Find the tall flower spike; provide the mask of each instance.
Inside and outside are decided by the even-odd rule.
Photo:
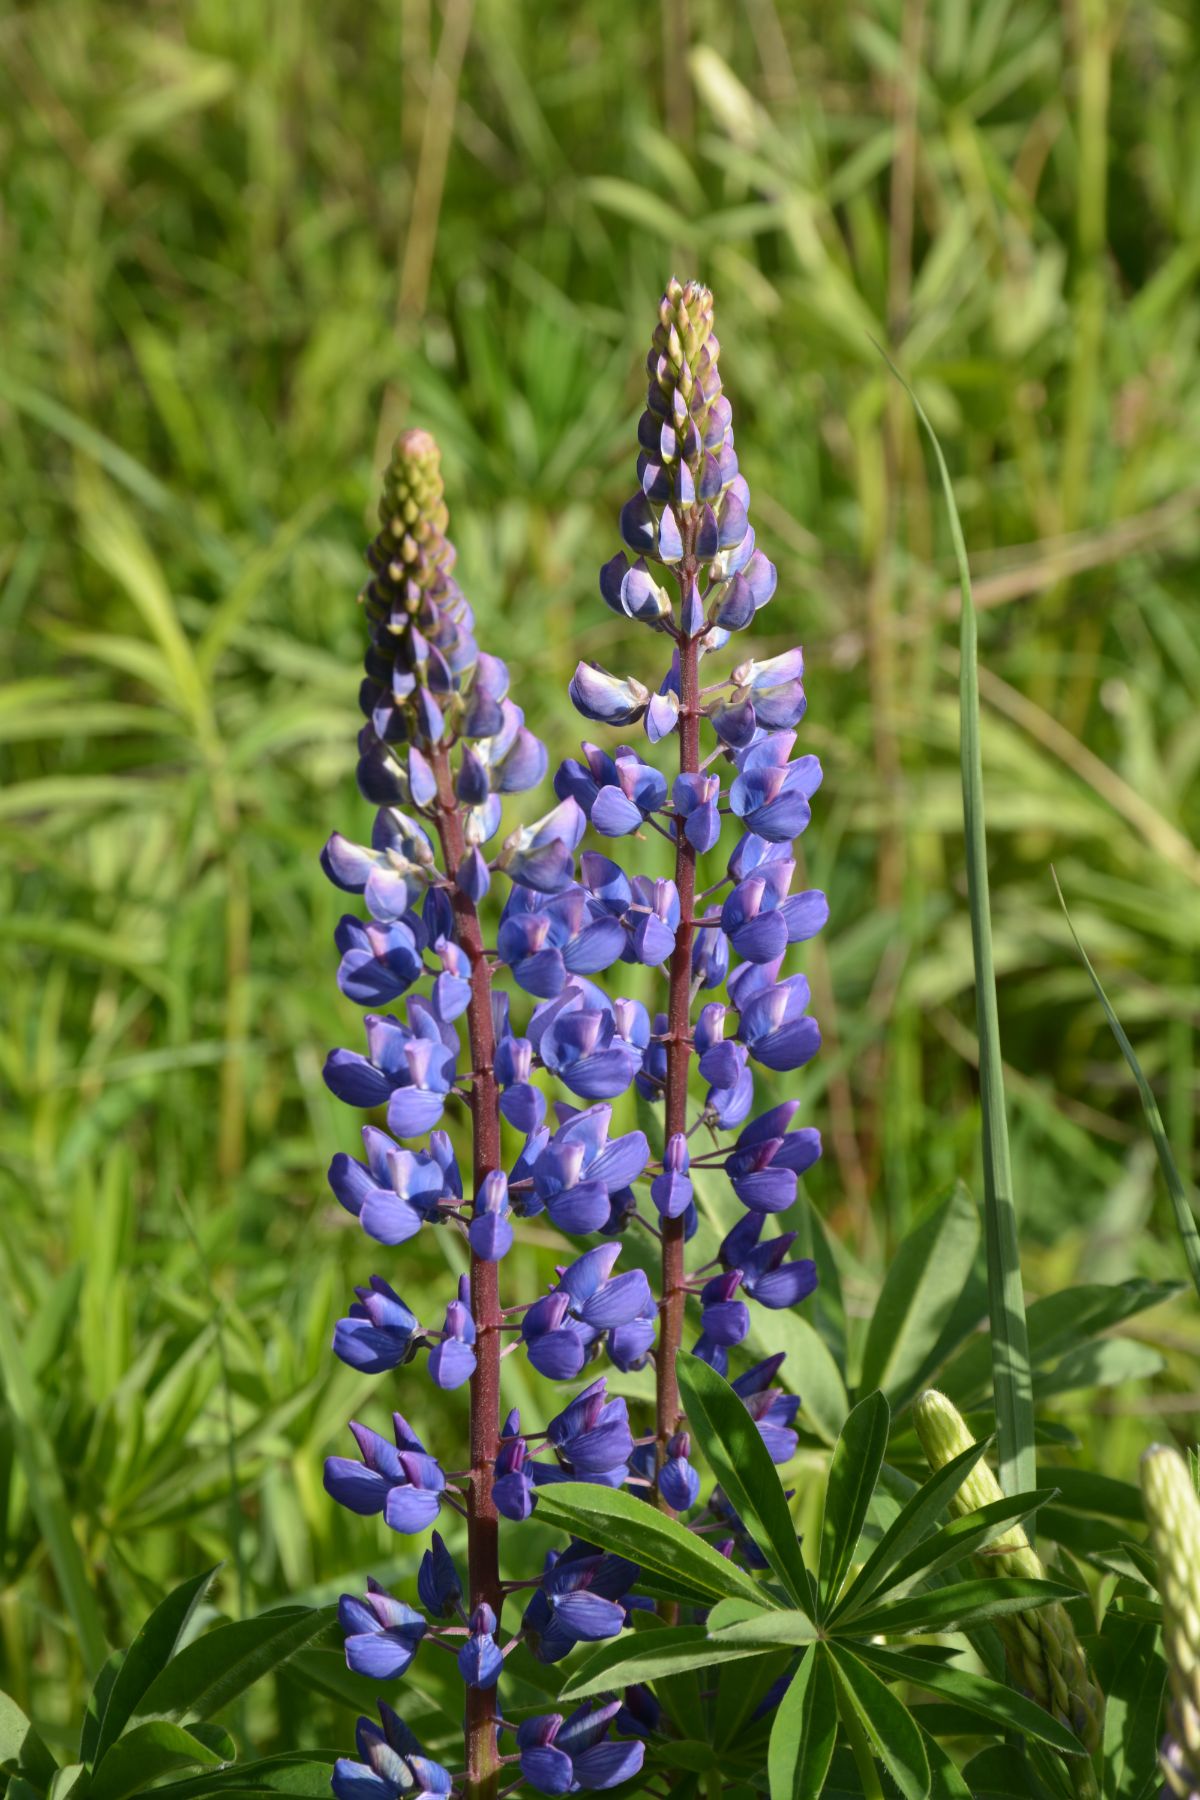
[[[1072,1758],[1067,1766],[1078,1800],[1097,1800],[1100,1792],[1090,1757],[1098,1752],[1102,1739],[1104,1702],[1068,1613],[1059,1603],[994,1620],[1015,1683],[1031,1698],[1076,1735],[1090,1756]],[[917,1434],[932,1471],[940,1469],[975,1443],[953,1403],[936,1390],[927,1390],[915,1402],[913,1415]],[[1046,1579],[1047,1571],[1020,1526],[1016,1525],[990,1544],[986,1555],[975,1559],[981,1574]],[[949,1505],[951,1511],[961,1516],[1003,1499],[1003,1489],[982,1459],[966,1478]]]
[[[650,1152],[641,1132],[609,1139],[610,1106],[562,1107],[556,1132],[543,1127],[547,1099],[535,1079],[551,1070],[583,1100],[614,1098],[634,1081],[650,1040],[649,1016],[635,1002],[609,998],[585,979],[616,964],[660,953],[672,914],[670,894],[630,889],[618,913],[575,881],[575,854],[587,817],[569,792],[535,824],[516,828],[496,846],[505,796],[538,784],[547,756],[510,696],[506,665],[477,646],[471,611],[456,581],[437,447],[427,433],[411,430],[398,439],[388,470],[363,602],[370,632],[357,772],[362,793],[380,808],[367,846],[334,834],[321,860],[332,883],[361,900],[368,917],[347,914],[335,932],[342,995],[367,1010],[365,1051],[333,1050],[324,1069],[330,1091],[351,1106],[385,1109],[388,1129],[364,1128],[365,1162],[335,1155],[328,1178],[339,1201],[375,1243],[397,1251],[429,1223],[457,1232],[469,1269],[439,1308],[422,1295],[423,1326],[386,1274],[373,1274],[334,1331],[334,1353],[361,1373],[391,1377],[421,1351],[439,1389],[469,1388],[469,1446],[451,1459],[465,1473],[447,1477],[441,1443],[427,1450],[399,1412],[390,1438],[357,1421],[351,1427],[360,1457],[330,1456],[324,1470],[327,1493],[350,1510],[412,1536],[466,1513],[466,1584],[437,1530],[419,1563],[414,1606],[370,1580],[365,1597],[343,1596],[340,1612],[350,1668],[382,1680],[402,1676],[427,1636],[454,1654],[464,1686],[465,1775],[459,1783],[425,1755],[399,1716],[382,1706],[382,1728],[359,1721],[359,1762],[339,1761],[333,1783],[340,1798],[459,1794],[459,1800],[496,1800],[502,1773],[498,1687],[506,1656],[498,1541],[500,1516],[519,1521],[535,1508],[537,1483],[564,1476],[620,1484],[634,1448],[623,1400],[609,1400],[601,1378],[549,1422],[551,1460],[531,1461],[515,1415],[500,1430],[501,1262],[514,1240],[514,1220],[540,1212],[578,1236],[624,1221]],[[522,1304],[531,1359],[568,1379],[606,1350],[622,1369],[647,1355],[654,1305],[642,1271],[617,1272],[615,1242],[575,1258],[565,1245],[559,1285],[543,1302]],[[645,1745],[606,1738],[609,1714],[568,1720],[551,1762],[586,1787],[638,1772]],[[594,1573],[569,1565],[546,1603],[562,1621],[563,1649],[622,1627],[626,1613]],[[614,768],[600,816],[622,831],[666,795],[654,772],[632,756]],[[467,1192],[441,1119],[467,1097],[473,1151]],[[511,882],[498,945],[487,944],[478,908],[501,873]],[[518,981],[522,1036],[510,1024],[508,995],[492,990],[506,966]],[[502,1162],[501,1115],[528,1140],[510,1171]],[[560,1317],[536,1329],[548,1303]]]
[[[1182,1800],[1200,1800],[1200,1502],[1185,1460],[1172,1448],[1155,1444],[1142,1457],[1141,1482],[1158,1574],[1163,1613],[1163,1644],[1167,1662],[1171,1695],[1167,1730],[1159,1757],[1168,1793]]]
[[[574,797],[605,844],[649,824],[675,840],[674,879],[652,888],[644,875],[630,880],[608,854],[584,853],[584,885],[629,935],[626,954],[667,971],[666,991],[634,1078],[642,1098],[664,1102],[663,1156],[649,1190],[663,1240],[656,1373],[655,1479],[660,1501],[676,1510],[693,1495],[691,1466],[678,1450],[681,1415],[675,1369],[688,1287],[684,1247],[697,1222],[688,1151],[701,1121],[716,1135],[746,1124],[755,1102],[752,1063],[783,1072],[800,1068],[820,1046],[803,975],[777,979],[785,955],[824,926],[829,910],[820,892],[790,894],[795,865],[787,846],[806,827],[821,771],[814,756],[791,757],[805,707],[799,649],[763,660],[747,657],[700,685],[700,666],[749,625],[774,594],[777,572],[754,541],[748,485],[739,470],[729,402],[723,391],[713,295],[701,282],[671,279],[660,303],[647,358],[647,399],[638,427],[637,491],[620,512],[620,534],[626,546],[600,572],[600,594],[611,610],[672,640],[672,653],[656,694],[618,674],[580,663],[569,694],[585,718],[622,727],[642,720],[649,744],[673,752],[674,766],[660,774],[629,748],[584,744],[583,759],[565,761],[555,779],[557,793]],[[750,1303],[792,1305],[812,1290],[812,1265],[782,1265],[790,1238],[747,1239],[703,1287],[698,1353],[723,1372],[751,1329]],[[749,1127],[725,1155],[737,1198],[763,1212],[784,1210],[796,1197],[798,1176],[820,1153],[816,1131],[803,1161],[786,1131],[770,1129],[766,1114],[760,1134]],[[724,880],[697,882],[698,862],[719,846],[723,813],[741,820],[743,836],[726,863]],[[714,1000],[693,1020],[694,991],[728,988],[728,1003]],[[707,1096],[693,1113],[690,1096],[692,1059]],[[776,1432],[776,1450],[786,1452],[791,1414]],[[705,910],[703,899],[730,886],[728,897]],[[752,1397],[764,1418],[776,1403]]]

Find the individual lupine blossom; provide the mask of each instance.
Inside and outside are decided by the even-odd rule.
[[[1167,1728],[1160,1750],[1160,1762],[1166,1785],[1162,1792],[1186,1800],[1200,1800],[1200,1503],[1191,1473],[1183,1457],[1169,1446],[1153,1445],[1141,1459],[1141,1484],[1158,1572],[1158,1586],[1162,1604],[1163,1647],[1167,1662],[1170,1691]]]
[[[337,1099],[377,1114],[362,1130],[363,1157],[338,1153],[328,1171],[333,1194],[375,1246],[395,1251],[429,1225],[455,1233],[471,1266],[439,1307],[422,1291],[416,1311],[406,1300],[402,1266],[369,1275],[334,1330],[334,1354],[362,1375],[392,1376],[420,1358],[439,1389],[471,1388],[473,1456],[479,1406],[496,1405],[503,1331],[552,1379],[571,1381],[605,1354],[621,1370],[642,1366],[654,1341],[657,1308],[643,1270],[621,1267],[616,1235],[631,1218],[651,1153],[643,1132],[612,1130],[613,1103],[633,1085],[650,1044],[651,1020],[640,1002],[597,988],[589,978],[608,968],[669,956],[679,915],[669,883],[630,882],[592,858],[577,880],[576,852],[602,787],[608,795],[599,812],[621,831],[666,793],[652,770],[601,765],[586,807],[568,793],[538,819],[501,835],[503,799],[541,782],[547,757],[511,696],[505,664],[476,646],[472,613],[456,582],[436,447],[424,432],[401,437],[388,470],[364,603],[369,629],[357,782],[377,811],[366,845],[335,832],[321,858],[327,877],[366,913],[346,913],[334,932],[340,992],[365,1011],[365,1046],[331,1051],[324,1079]],[[348,1666],[358,1674],[394,1682],[419,1654],[452,1653],[467,1692],[464,1797],[497,1778],[501,1712],[492,1695],[518,1635],[547,1662],[624,1628],[638,1568],[575,1544],[550,1560],[516,1633],[503,1627],[506,1590],[497,1565],[467,1586],[440,1532],[433,1528],[410,1601],[375,1582],[338,1604]],[[350,1427],[357,1453],[327,1459],[324,1486],[340,1505],[408,1537],[466,1513],[472,1532],[486,1463],[448,1475],[465,1458],[448,1444],[425,1445],[399,1411],[386,1434],[357,1419]],[[625,1400],[608,1395],[602,1375],[528,1438],[517,1416],[494,1418],[496,1511],[513,1520],[527,1516],[545,1482],[578,1479],[621,1485],[635,1449]],[[539,1724],[531,1768],[555,1791],[613,1785],[641,1768],[644,1725],[624,1742],[616,1708],[588,1708],[570,1720]],[[459,1779],[428,1759],[395,1711],[381,1705],[381,1727],[360,1719],[357,1761],[339,1760],[332,1781],[340,1800],[451,1794]],[[567,1246],[549,1292],[499,1308],[498,1272],[523,1220],[543,1215],[574,1239],[608,1233],[595,1247]],[[448,1132],[464,1099],[475,1124],[472,1184],[466,1188]],[[476,908],[502,874],[508,884],[495,951],[486,948]],[[521,1142],[501,1159],[501,1117]],[[548,1074],[560,1083],[552,1116],[542,1084]],[[507,970],[515,997],[492,985]]]
[[[1071,1758],[1066,1766],[1078,1800],[1098,1800],[1099,1788],[1091,1759],[1099,1750],[1103,1733],[1104,1700],[1068,1612],[1058,1602],[1026,1613],[1015,1613],[992,1621],[1002,1642],[1014,1684],[1077,1737],[1089,1755]],[[925,1457],[934,1473],[972,1447],[975,1441],[954,1405],[936,1389],[920,1394],[913,1408],[914,1423]],[[981,1574],[1047,1579],[1047,1570],[1018,1523],[990,1543],[985,1554],[974,1559]],[[1003,1491],[985,1461],[978,1461],[950,1501],[950,1510],[961,1517],[1004,1499]]]
[[[335,1764],[330,1784],[338,1800],[400,1800],[434,1800],[453,1791],[452,1775],[443,1766],[425,1757],[415,1736],[392,1709],[381,1701],[379,1705],[381,1728],[363,1716],[357,1721],[356,1738],[360,1762],[341,1757]]]

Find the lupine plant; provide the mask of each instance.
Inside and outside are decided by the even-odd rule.
[[[337,927],[342,994],[365,1009],[366,1051],[332,1051],[324,1075],[337,1098],[387,1115],[363,1128],[364,1160],[335,1156],[330,1185],[370,1239],[393,1252],[427,1224],[457,1233],[468,1265],[438,1324],[421,1320],[403,1298],[403,1257],[370,1274],[334,1335],[335,1353],[358,1370],[384,1376],[423,1354],[438,1388],[470,1387],[469,1444],[425,1446],[399,1411],[388,1435],[354,1421],[357,1458],[331,1456],[324,1477],[333,1499],[406,1535],[430,1532],[445,1509],[466,1519],[466,1574],[433,1529],[413,1597],[396,1597],[375,1584],[340,1604],[349,1667],[387,1682],[402,1676],[424,1645],[454,1653],[466,1689],[463,1769],[431,1762],[390,1704],[359,1726],[359,1761],[339,1761],[333,1783],[340,1800],[455,1793],[481,1800],[525,1783],[546,1794],[612,1787],[638,1774],[652,1708],[636,1692],[510,1723],[497,1698],[505,1660],[521,1641],[543,1662],[620,1633],[631,1615],[638,1564],[573,1538],[528,1580],[501,1579],[500,1520],[518,1532],[549,1485],[571,1480],[629,1489],[642,1505],[717,1528],[726,1554],[762,1561],[725,1493],[713,1492],[704,1510],[676,1373],[689,1298],[700,1311],[694,1354],[722,1376],[751,1328],[747,1302],[790,1308],[815,1288],[815,1266],[768,1228],[822,1148],[793,1098],[756,1113],[753,1069],[798,1070],[821,1043],[803,974],[783,972],[789,948],[819,932],[828,914],[821,892],[793,892],[793,840],[805,829],[822,772],[815,756],[794,754],[805,707],[800,650],[765,659],[722,655],[773,596],[777,573],[755,541],[720,373],[711,293],[673,280],[662,300],[649,354],[647,403],[638,427],[637,492],[621,512],[622,551],[600,571],[600,594],[613,611],[662,639],[665,668],[657,688],[580,663],[569,696],[590,724],[643,735],[639,746],[586,743],[554,775],[556,804],[537,821],[502,833],[504,800],[543,781],[547,753],[526,727],[503,661],[476,643],[471,608],[456,582],[437,446],[423,430],[399,438],[388,471],[363,603],[369,630],[357,783],[378,812],[369,846],[334,835],[322,855],[329,879],[366,905]],[[780,1356],[745,1368],[733,1387],[774,1460],[794,1453],[797,1399],[773,1387]],[[525,1219],[545,1218],[566,1237],[555,1281],[542,1296],[501,1291],[504,1259]],[[743,1210],[707,1267],[688,1267],[697,1218],[692,1173],[722,1169]],[[551,1381],[585,1384],[536,1426],[503,1402],[502,1358],[515,1349]],[[655,1364],[654,1414],[631,1419],[626,1398],[610,1395],[600,1359],[624,1373]],[[657,1154],[643,1129],[619,1130],[615,1110],[632,1090],[662,1117]],[[442,1118],[458,1102],[470,1112],[471,1172],[465,1184]],[[657,1293],[641,1267],[620,1268],[622,1237],[635,1232],[660,1251]],[[656,973],[663,999],[653,1010],[620,992],[631,964]],[[637,869],[652,834],[672,846],[674,876],[655,878]],[[626,864],[583,842],[589,827],[600,841],[630,844]],[[505,890],[494,941],[486,935],[489,896],[499,881]],[[518,1623],[505,1618],[516,1588],[532,1591]]]

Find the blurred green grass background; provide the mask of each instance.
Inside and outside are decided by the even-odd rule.
[[[1134,1093],[1056,906],[1050,863],[1156,1090],[1180,1167],[1194,1169],[1200,789],[1200,16],[1186,0],[671,1],[661,9],[619,0],[397,0],[390,6],[44,0],[0,17],[2,199],[0,857],[0,1268],[9,1312],[0,1450],[0,1681],[54,1733],[78,1698],[82,1648],[56,1579],[44,1492],[30,1496],[20,1437],[34,1431],[114,1642],[128,1637],[155,1593],[206,1560],[233,1556],[229,1609],[336,1592],[381,1541],[324,1499],[319,1465],[367,1388],[328,1357],[331,1323],[366,1266],[360,1240],[325,1192],[323,1166],[355,1133],[319,1080],[324,1050],[359,1030],[333,985],[334,897],[315,861],[328,830],[364,825],[352,778],[362,548],[389,433],[412,420],[442,439],[463,583],[533,725],[561,756],[580,736],[564,687],[581,654],[657,679],[657,639],[621,631],[595,593],[631,479],[642,353],[665,276],[696,272],[716,289],[723,364],[760,538],[781,569],[759,653],[805,642],[811,712],[803,729],[827,776],[805,853],[834,918],[808,963],[827,1046],[803,1093],[828,1147],[808,1191],[845,1246],[852,1298],[864,1316],[899,1233],[977,1154],[971,962],[959,833],[953,560],[912,415],[871,340],[890,346],[947,445],[978,585],[994,919],[1017,1187],[1029,1288],[1179,1272],[1180,1260]],[[1094,1465],[1123,1472],[1154,1427],[1196,1433],[1195,1320],[1185,1304],[1150,1315],[1161,1379],[1060,1408]],[[289,1677],[256,1727],[260,1747],[346,1731]],[[421,1240],[400,1284],[410,1298],[446,1284],[443,1245]],[[529,1281],[549,1250],[522,1251]]]

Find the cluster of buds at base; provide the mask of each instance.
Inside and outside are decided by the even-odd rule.
[[[1167,1794],[1186,1800],[1200,1800],[1200,1501],[1187,1464],[1175,1449],[1155,1444],[1144,1454],[1141,1467],[1141,1484],[1156,1562],[1163,1613],[1163,1645],[1167,1661],[1170,1690],[1168,1728],[1159,1753]]]
[[[467,1520],[469,1586],[436,1530],[420,1568],[415,1606],[375,1584],[341,1602],[347,1659],[357,1672],[395,1680],[419,1657],[452,1653],[466,1689],[465,1774],[452,1776],[425,1758],[395,1713],[359,1725],[360,1762],[334,1771],[339,1800],[391,1800],[399,1792],[493,1794],[507,1763],[543,1793],[608,1787],[637,1775],[655,1719],[646,1695],[525,1722],[507,1753],[496,1687],[517,1644],[545,1663],[618,1634],[639,1605],[636,1566],[574,1542],[551,1556],[535,1582],[500,1580],[497,1537],[535,1511],[540,1488],[565,1479],[621,1486],[723,1535],[725,1552],[761,1569],[763,1556],[718,1489],[705,1505],[673,1371],[688,1302],[698,1303],[694,1353],[727,1373],[776,1462],[795,1454],[798,1397],[773,1386],[781,1356],[745,1366],[754,1310],[795,1306],[816,1286],[813,1262],[789,1257],[795,1234],[772,1230],[822,1149],[817,1131],[793,1125],[795,1099],[755,1112],[755,1069],[794,1072],[820,1045],[804,976],[782,972],[785,957],[824,926],[829,909],[820,891],[793,892],[793,840],[806,828],[821,773],[816,757],[793,754],[805,705],[800,651],[698,677],[775,592],[775,570],[754,542],[707,288],[671,281],[654,330],[635,499],[622,511],[621,533],[634,554],[605,565],[600,592],[623,617],[653,626],[674,643],[658,692],[580,665],[569,692],[587,718],[621,727],[642,720],[666,770],[630,746],[585,744],[555,772],[555,803],[535,821],[501,833],[506,799],[541,782],[548,758],[511,695],[508,668],[477,644],[475,620],[457,581],[437,446],[423,430],[399,438],[388,469],[363,603],[369,630],[357,783],[379,810],[367,845],[334,834],[321,856],[327,877],[366,909],[342,918],[335,935],[342,995],[364,1009],[365,1048],[332,1050],[323,1075],[336,1098],[387,1117],[363,1126],[363,1159],[340,1153],[328,1171],[333,1193],[373,1244],[396,1250],[429,1226],[455,1235],[466,1266],[438,1324],[412,1309],[388,1266],[361,1285],[334,1334],[334,1353],[358,1372],[384,1377],[419,1358],[438,1389],[470,1389],[469,1468],[456,1468],[394,1411],[389,1433],[352,1423],[357,1455],[328,1458],[325,1488],[341,1505],[408,1535]],[[501,1294],[505,1259],[530,1218],[576,1239],[540,1296]],[[723,1176],[742,1211],[707,1268],[688,1270],[684,1252],[697,1227],[697,1171]],[[513,1352],[549,1381],[582,1385],[539,1427],[502,1404],[503,1358]],[[615,855],[620,840],[654,831],[675,849],[673,879],[624,870]],[[626,1373],[655,1361],[655,1416],[637,1420],[606,1385],[603,1361]],[[666,1112],[659,1155],[643,1130],[613,1130],[614,1102],[633,1091]],[[627,966],[658,973],[664,1004],[653,1010],[618,991]],[[662,1258],[659,1286],[622,1256],[630,1233]],[[472,1137],[469,1179],[448,1132],[466,1108]],[[506,882],[494,942],[479,909]],[[503,1616],[515,1589],[533,1586],[517,1628]],[[727,817],[738,839],[723,859],[718,844]]]
[[[1100,1793],[1091,1759],[1098,1753],[1102,1742],[1104,1702],[1068,1612],[1057,1602],[1025,1614],[1017,1613],[993,1620],[1015,1685],[1076,1736],[1090,1755],[1069,1761],[1069,1774],[1079,1800],[1091,1800]],[[936,1472],[976,1444],[962,1417],[946,1397],[933,1389],[920,1394],[913,1408],[915,1428],[930,1469]],[[1018,1524],[990,1543],[986,1555],[975,1558],[980,1574],[1045,1579],[1048,1571]],[[963,1516],[1004,1499],[1003,1490],[984,1460],[976,1463],[950,1502],[951,1512]]]

